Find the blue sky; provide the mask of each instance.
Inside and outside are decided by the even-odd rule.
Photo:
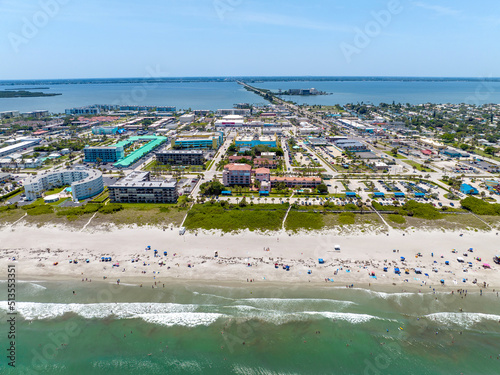
[[[500,2],[496,0],[469,1],[411,0],[307,0],[83,0],[0,0],[0,79],[89,78],[111,77],[280,75],[407,76],[500,77],[500,47],[497,40],[500,33]]]

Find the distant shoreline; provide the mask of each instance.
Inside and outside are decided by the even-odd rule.
[[[23,90],[11,91],[6,90],[4,91],[0,91],[0,99],[7,98],[23,98],[44,97],[49,97],[61,95],[63,94],[59,93],[51,93],[35,92]]]
[[[500,82],[500,77],[493,78],[467,77],[388,77],[366,76],[285,76],[281,77],[247,76],[239,77],[236,76],[232,77],[181,77],[147,78],[136,77],[128,78],[118,78],[58,79],[10,80],[0,80],[0,85],[12,86],[31,85],[29,86],[44,85],[73,84],[106,84],[129,83],[184,83],[207,82],[218,82],[223,83],[241,81],[252,83],[261,82],[297,82],[299,81],[332,82],[336,81],[341,82],[345,81],[358,82],[438,82]]]

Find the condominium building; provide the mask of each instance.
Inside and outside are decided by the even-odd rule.
[[[167,150],[160,152],[156,153],[156,160],[160,163],[166,165],[203,165],[205,161],[204,154],[203,150]]]
[[[191,133],[182,133],[173,138],[171,142],[172,148],[189,149],[211,149],[216,150],[222,145],[224,136],[223,132],[193,132]]]
[[[227,186],[236,185],[242,186],[251,184],[251,171],[252,167],[247,164],[229,164],[224,167],[223,176],[223,184]]]
[[[126,177],[116,182],[115,184],[108,186],[110,200],[114,203],[176,203],[178,198],[177,185],[177,180],[167,181],[150,181],[150,172],[143,172],[135,171]]]
[[[71,185],[71,191],[74,200],[81,200],[89,198],[102,192],[104,188],[101,172],[97,170],[81,168],[76,168],[59,171],[48,171],[29,178],[25,182],[24,187],[27,200],[34,200],[42,196],[43,192],[58,187],[66,185]]]
[[[124,158],[124,146],[100,146],[94,147],[86,146],[84,149],[84,162],[88,162],[93,163],[98,161],[97,159],[104,163],[111,162],[116,162],[119,160]]]

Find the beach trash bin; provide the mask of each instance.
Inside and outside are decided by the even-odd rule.
[[[163,252],[164,256],[167,256],[167,251],[165,251]]]

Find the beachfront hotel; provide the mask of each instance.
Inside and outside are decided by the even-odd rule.
[[[144,172],[134,171],[129,175],[112,185],[108,186],[110,200],[114,203],[176,203],[178,198],[177,185],[177,180],[151,181],[149,172]]]
[[[60,171],[48,171],[29,178],[26,181],[24,187],[27,200],[35,200],[43,195],[45,191],[66,185],[71,185],[71,192],[74,200],[81,200],[89,198],[101,193],[104,189],[102,177],[102,173],[97,170],[81,168],[76,168]]]

